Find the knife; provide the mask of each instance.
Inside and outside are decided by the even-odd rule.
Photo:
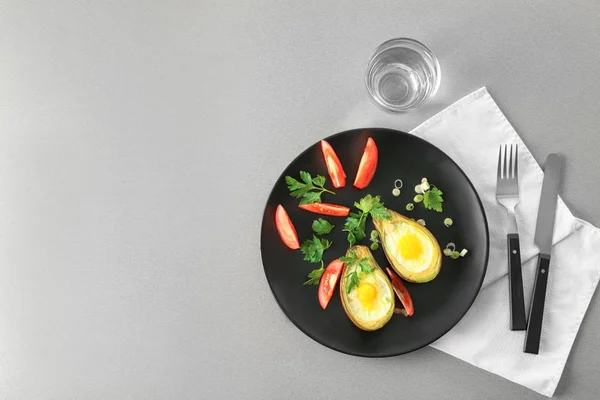
[[[536,270],[536,274],[525,340],[524,352],[538,355],[541,334],[545,299],[549,270],[556,209],[562,164],[562,157],[554,153],[548,156],[544,170],[544,175],[537,220],[534,242],[540,251]]]

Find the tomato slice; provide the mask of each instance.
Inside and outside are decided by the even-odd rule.
[[[354,186],[360,189],[363,189],[368,186],[374,176],[376,169],[378,161],[378,150],[376,145],[373,139],[369,137],[362,156],[354,183]]]
[[[405,315],[410,316],[414,315],[414,306],[410,295],[407,289],[398,275],[389,268],[386,268],[387,272],[390,277],[393,288],[396,294],[400,300],[404,307]]]
[[[318,292],[318,298],[320,305],[325,310],[335,290],[335,288],[340,277],[344,267],[344,263],[338,259],[331,262],[327,267],[324,272],[320,280]]]
[[[282,240],[288,247],[292,249],[296,249],[300,248],[297,232],[286,211],[282,205],[278,205],[275,215],[276,228]]]
[[[298,206],[303,209],[314,213],[333,216],[347,216],[351,210],[347,207],[343,206],[334,204],[324,203],[313,203],[309,204],[302,204]]]
[[[321,140],[321,147],[328,171],[332,181],[334,187],[337,188],[344,187],[346,183],[346,175],[344,171],[341,163],[337,155],[331,145],[325,140]]]

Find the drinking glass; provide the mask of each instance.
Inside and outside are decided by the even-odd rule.
[[[431,99],[435,94],[440,84],[441,72],[439,63],[433,52],[423,44],[413,39],[407,38],[397,38],[385,42],[376,49],[369,62],[365,77],[367,90],[378,105],[387,110],[394,112],[405,112],[417,109]]]

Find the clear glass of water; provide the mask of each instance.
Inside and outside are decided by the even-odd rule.
[[[433,52],[423,44],[413,39],[405,38],[397,38],[385,42],[376,49],[369,62],[365,77],[367,89],[372,97],[378,105],[387,110],[394,112],[405,112],[417,109],[432,98],[438,89],[441,79],[441,72],[439,63]]]

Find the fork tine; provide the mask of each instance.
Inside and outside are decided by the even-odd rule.
[[[501,161],[502,149],[502,145],[500,145],[499,148],[498,162],[497,175],[497,179],[500,180],[501,178],[501,165],[502,167]]]
[[[505,180],[508,177],[507,172],[507,145],[504,145],[504,152],[503,169],[503,176]]]
[[[514,171],[514,175],[517,180],[518,180],[519,176],[518,175],[518,144],[515,144],[515,158]]]
[[[508,177],[509,179],[513,179],[514,178],[513,171],[513,146],[511,143],[510,147],[510,151],[508,167]]]

